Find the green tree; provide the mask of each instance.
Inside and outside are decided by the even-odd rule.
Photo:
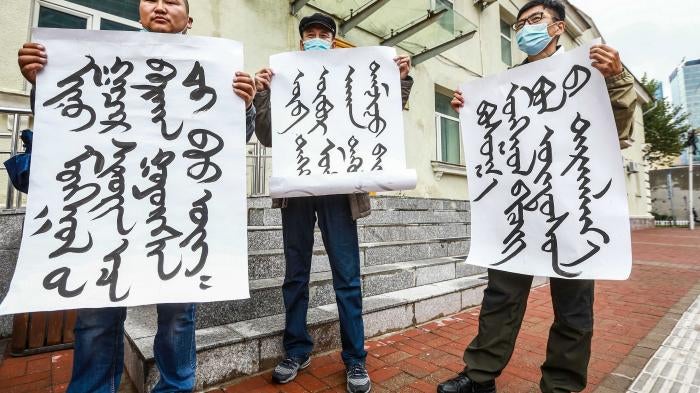
[[[669,165],[681,152],[685,145],[685,138],[690,129],[687,120],[688,116],[680,106],[674,106],[664,97],[651,102],[643,106],[645,131],[645,141],[649,145],[644,157],[653,165]],[[646,74],[642,78],[641,83],[652,97],[661,83],[654,79],[649,79]]]

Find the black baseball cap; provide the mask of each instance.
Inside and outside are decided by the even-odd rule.
[[[316,13],[312,15],[302,18],[299,25],[299,32],[300,36],[303,36],[303,32],[308,28],[313,25],[319,25],[327,29],[332,32],[333,36],[335,37],[337,31],[337,27],[334,19],[327,15],[322,13]]]

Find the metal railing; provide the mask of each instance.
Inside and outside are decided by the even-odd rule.
[[[247,143],[248,150],[247,160],[252,161],[251,170],[251,176],[250,180],[251,184],[249,196],[263,196],[269,194],[267,176],[267,172],[269,167],[268,160],[272,158],[268,153],[268,149],[258,142]]]
[[[655,226],[660,227],[689,227],[689,220],[655,220]]]
[[[13,116],[11,134],[0,133],[0,140],[9,139],[9,150],[0,150],[0,155],[3,156],[7,155],[11,157],[21,152],[20,149],[21,143],[20,136],[21,120],[23,116],[31,117],[32,113],[30,109],[4,107],[0,107],[0,114]],[[22,193],[14,188],[8,177],[7,182],[7,191],[5,205],[5,209],[13,209],[21,207],[22,203]],[[2,168],[0,175],[7,177],[6,171]],[[0,147],[5,144],[0,144]]]

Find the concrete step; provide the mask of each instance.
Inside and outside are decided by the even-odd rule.
[[[370,266],[452,256],[466,255],[469,248],[470,237],[465,236],[458,237],[434,238],[423,240],[409,240],[378,242],[360,243],[360,257],[362,266]],[[249,251],[249,279],[258,279],[280,277],[284,276],[285,264],[283,249],[266,249],[266,250]],[[315,273],[331,271],[325,248],[321,245],[317,245],[313,251],[311,272]]]
[[[257,373],[273,367],[281,358],[283,351],[281,343],[285,317],[282,313],[271,316],[197,330],[196,337],[198,358],[197,379],[197,389],[214,386],[238,377]],[[372,337],[399,330],[463,310],[480,304],[486,281],[476,275],[408,288],[363,298],[363,314],[366,337]],[[141,392],[150,390],[159,378],[153,355],[153,342],[156,326],[155,306],[131,308],[126,323],[126,340],[125,363],[129,374]],[[310,333],[315,343],[314,353],[340,348],[340,339],[337,306],[332,304],[310,308],[307,319]],[[542,279],[536,279],[533,285],[540,285],[546,281]]]
[[[470,214],[469,210],[460,211],[452,210],[373,210],[370,216],[358,220],[358,224],[400,224],[429,223],[466,223],[470,222]],[[259,208],[252,208],[248,210],[248,225],[255,226],[277,226],[281,225],[281,215],[279,209]]]
[[[394,291],[486,272],[485,268],[464,264],[465,257],[443,257],[416,261],[361,267],[362,288],[364,296],[372,296]],[[284,312],[282,293],[283,278],[254,280],[250,282],[250,299],[234,301],[205,303],[199,306],[197,328],[203,328],[268,316]],[[336,303],[331,272],[311,273],[309,288],[309,305],[313,307]]]
[[[439,238],[466,237],[470,228],[468,223],[441,223],[407,224],[358,224],[358,238],[360,243],[370,243],[409,240],[426,240]],[[283,248],[282,226],[248,226],[248,251],[254,251]],[[323,242],[318,225],[315,229],[314,244],[321,246]]]
[[[464,200],[438,199],[415,198],[409,197],[387,196],[374,196],[370,198],[372,209],[377,210],[444,210],[467,211],[469,208],[469,202]],[[263,209],[271,207],[272,199],[268,197],[248,197],[248,209]]]

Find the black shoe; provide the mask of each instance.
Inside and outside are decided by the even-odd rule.
[[[444,382],[439,385],[438,384],[437,393],[496,393],[496,388],[495,381],[493,380],[483,383],[477,383],[471,380],[464,374],[460,373],[457,377]]]
[[[306,368],[310,365],[310,358],[308,357],[305,359],[291,358],[287,358],[280,362],[276,367],[272,375],[272,380],[276,383],[281,384],[285,384],[295,379],[299,370],[302,370]]]
[[[371,382],[367,371],[364,364],[359,363],[353,365],[348,368],[346,372],[347,383],[346,388],[348,393],[369,393],[371,390]]]

